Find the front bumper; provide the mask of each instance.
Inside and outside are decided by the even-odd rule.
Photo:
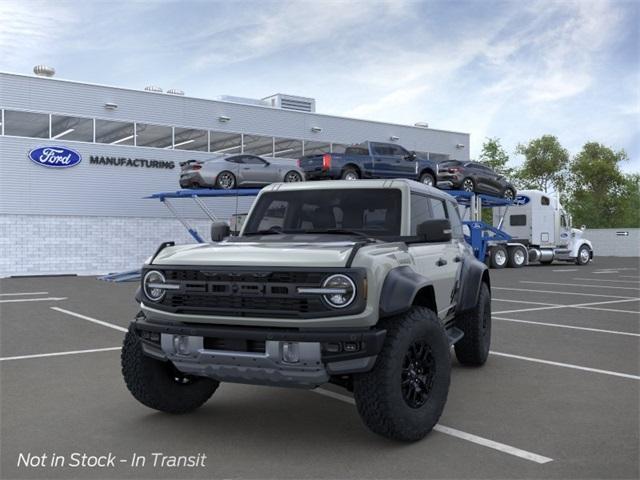
[[[149,322],[145,317],[138,317],[131,325],[141,340],[145,354],[158,360],[171,361],[179,371],[187,374],[212,378],[220,381],[267,385],[312,388],[327,382],[331,376],[365,372],[372,368],[384,342],[386,330],[362,330],[302,331],[295,329],[182,324]],[[287,361],[284,352],[285,348],[296,348],[298,355],[297,361]]]

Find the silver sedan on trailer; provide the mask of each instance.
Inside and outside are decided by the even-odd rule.
[[[210,188],[231,189],[236,188],[262,186],[278,182],[296,182],[305,181],[304,173],[297,165],[296,161],[292,159],[272,158],[266,159],[255,155],[242,154],[230,156],[220,156],[210,160],[191,160],[181,163],[180,188]]]

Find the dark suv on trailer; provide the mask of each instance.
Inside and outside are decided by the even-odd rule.
[[[514,186],[506,178],[489,167],[478,162],[453,160],[447,160],[439,163],[438,168],[438,186],[441,188],[447,188],[471,192],[482,193],[513,199],[515,198],[516,190]]]

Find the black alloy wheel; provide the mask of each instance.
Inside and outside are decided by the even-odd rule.
[[[401,387],[403,398],[409,407],[414,408],[419,408],[425,404],[433,387],[436,365],[430,346],[423,341],[415,341],[409,348],[403,360],[401,380]]]

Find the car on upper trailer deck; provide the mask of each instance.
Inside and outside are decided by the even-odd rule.
[[[516,196],[516,188],[505,176],[498,173],[489,167],[479,162],[454,160],[446,160],[438,163],[438,186],[441,188],[449,188],[455,190],[460,190],[470,192],[481,193],[513,200]]]

